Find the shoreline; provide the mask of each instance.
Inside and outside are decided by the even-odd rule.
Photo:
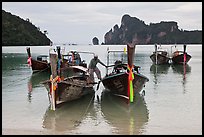
[[[51,131],[40,129],[23,129],[7,128],[2,128],[2,135],[50,135],[65,134],[62,132],[53,132],[51,129]]]
[[[14,129],[6,128],[2,128],[2,135],[44,135],[48,134],[48,132],[40,130],[34,129]]]
[[[68,132],[62,132],[50,130],[42,129],[24,129],[8,128],[2,128],[2,135],[70,135],[74,133],[70,132],[70,133]]]

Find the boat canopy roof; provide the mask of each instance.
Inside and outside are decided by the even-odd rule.
[[[48,57],[48,55],[38,55],[40,56],[36,56],[39,58]]]
[[[185,51],[176,50],[178,51],[174,51],[174,54],[176,52],[183,53]]]

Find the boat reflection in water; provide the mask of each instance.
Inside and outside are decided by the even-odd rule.
[[[149,117],[149,113],[147,108],[146,103],[142,95],[138,94],[135,97],[134,102],[130,103],[126,101],[124,101],[125,99],[121,97],[110,94],[111,93],[106,91],[104,92],[103,90],[101,97],[101,110],[104,117],[116,130],[114,132],[117,134],[129,134],[133,135],[142,134],[145,124],[147,124]]]
[[[158,76],[161,74],[167,74],[169,70],[170,66],[170,64],[164,64],[160,65],[152,64],[150,68],[150,72],[154,75],[154,83],[157,84],[158,84]]]
[[[89,94],[85,96],[84,96],[79,99],[64,103],[63,105],[54,111],[49,108],[46,111],[43,118],[43,128],[47,129],[48,130],[54,134],[64,134],[68,133],[72,130],[76,129],[77,125],[78,127],[82,121],[82,120],[86,119],[87,115],[93,115],[96,113],[93,113],[93,109],[94,105],[93,106],[95,94]],[[94,117],[96,116],[92,116]]]
[[[180,74],[185,75],[191,72],[191,66],[188,64],[173,64],[171,65],[174,73],[176,73]]]
[[[182,75],[182,80],[183,90],[184,94],[186,91],[186,87],[185,86],[187,81],[186,80],[186,75],[191,72],[191,66],[190,66],[187,64],[173,64],[171,65],[173,72],[173,73],[177,73],[181,75]]]
[[[170,64],[166,64],[158,65],[152,64],[150,68],[151,73],[156,74],[156,73],[159,74],[167,74],[169,70],[170,66]]]
[[[32,74],[28,82],[28,101],[31,102],[33,89],[41,86],[43,87],[43,83],[42,85],[41,82],[46,80],[49,79],[49,75],[50,75],[47,71],[43,71],[41,72],[37,72]]]

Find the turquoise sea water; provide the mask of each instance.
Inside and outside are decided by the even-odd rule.
[[[135,103],[128,105],[118,98],[103,93],[104,89],[102,83],[97,91],[95,87],[95,97],[87,96],[79,100],[67,103],[55,112],[49,110],[49,102],[46,89],[40,82],[49,79],[49,74],[43,73],[32,74],[32,70],[27,64],[27,55],[25,46],[17,47],[2,47],[2,130],[7,129],[32,130],[39,130],[46,134],[133,134],[142,134],[146,135],[151,134],[202,134],[202,45],[187,45],[187,51],[192,57],[187,66],[179,65],[170,65],[158,66],[152,65],[152,61],[149,57],[154,50],[154,45],[137,45],[135,52],[136,54],[134,60],[135,64],[141,67],[140,72],[150,79],[144,88],[145,92],[145,97],[137,97]],[[93,52],[97,54],[103,63],[107,63],[107,47],[110,50],[124,50],[125,45],[116,46],[112,45],[100,46],[80,45],[74,46],[64,46],[66,51],[72,50]],[[48,54],[50,46],[44,47],[35,46],[30,48],[32,56],[35,57],[40,54]],[[88,63],[93,55],[81,54],[82,58]],[[105,76],[106,70],[102,65],[98,64],[103,76]],[[172,45],[166,45],[166,48],[170,53]],[[182,50],[182,45],[178,45],[177,48]],[[116,58],[119,55],[112,55]]]

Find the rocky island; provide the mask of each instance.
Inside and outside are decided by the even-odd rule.
[[[162,21],[159,23],[151,23],[147,25],[141,20],[135,17],[131,17],[130,15],[126,14],[122,16],[120,28],[117,24],[104,35],[104,43],[101,44],[110,45],[122,45],[126,43],[127,42],[136,41],[137,44],[156,44],[154,43],[163,44],[202,44],[202,30],[198,30],[190,31],[179,29],[177,22],[173,21]]]

